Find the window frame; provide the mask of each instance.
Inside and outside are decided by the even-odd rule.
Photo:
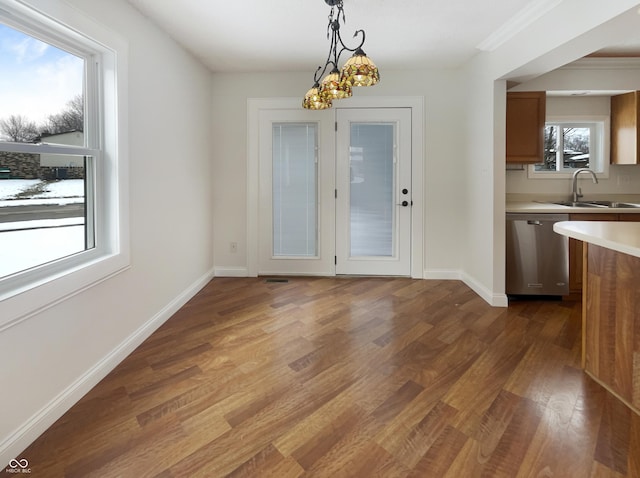
[[[9,0],[0,0],[0,20],[9,26],[85,59],[85,143],[83,147],[58,145],[3,142],[0,148],[4,151],[87,155],[94,158],[85,172],[87,178],[85,196],[88,211],[95,215],[87,218],[87,227],[94,227],[95,246],[91,248],[37,267],[0,278],[0,331],[11,326],[128,268],[130,264],[128,213],[127,150],[127,68],[128,46],[121,37],[60,0],[28,0],[29,5]]]
[[[548,116],[545,122],[545,127],[548,125],[557,125],[561,127],[589,127],[594,129],[596,134],[590,134],[590,168],[595,172],[598,178],[608,178],[610,157],[609,148],[610,120],[609,116],[599,115],[590,115],[586,116]],[[564,169],[560,171],[539,171],[535,170],[536,164],[530,164],[527,170],[527,177],[530,179],[570,179],[577,168],[575,169]],[[593,167],[596,160],[597,166]]]

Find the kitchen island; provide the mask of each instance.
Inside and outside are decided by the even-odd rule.
[[[556,222],[553,229],[558,233],[584,242],[582,334],[582,366],[587,373],[621,400],[640,416],[640,222],[580,221]]]

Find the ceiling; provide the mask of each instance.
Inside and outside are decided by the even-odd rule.
[[[324,63],[328,53],[327,26],[330,7],[322,0],[179,0],[127,0],[200,59],[214,72],[313,71],[317,66]],[[454,67],[464,63],[479,51],[478,46],[486,43],[511,24],[521,24],[523,18],[536,19],[536,12],[558,5],[558,0],[344,0],[346,23],[341,30],[343,39],[348,46],[353,46],[352,33],[359,28],[366,31],[365,52],[384,70],[415,68],[441,68]]]

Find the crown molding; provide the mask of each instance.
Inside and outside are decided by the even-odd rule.
[[[640,58],[636,57],[630,57],[626,58],[618,57],[584,57],[561,67],[558,69],[569,70],[598,70],[596,69],[611,70],[640,69]]]
[[[538,0],[529,4],[510,19],[488,37],[475,47],[482,51],[493,51],[547,13],[559,5],[564,0]]]

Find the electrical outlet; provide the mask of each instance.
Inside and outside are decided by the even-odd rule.
[[[238,247],[238,246],[237,242],[231,242],[230,245],[230,253],[237,253]]]
[[[630,185],[631,183],[631,176],[627,175],[622,175],[618,176],[618,182],[617,180],[618,186]]]

